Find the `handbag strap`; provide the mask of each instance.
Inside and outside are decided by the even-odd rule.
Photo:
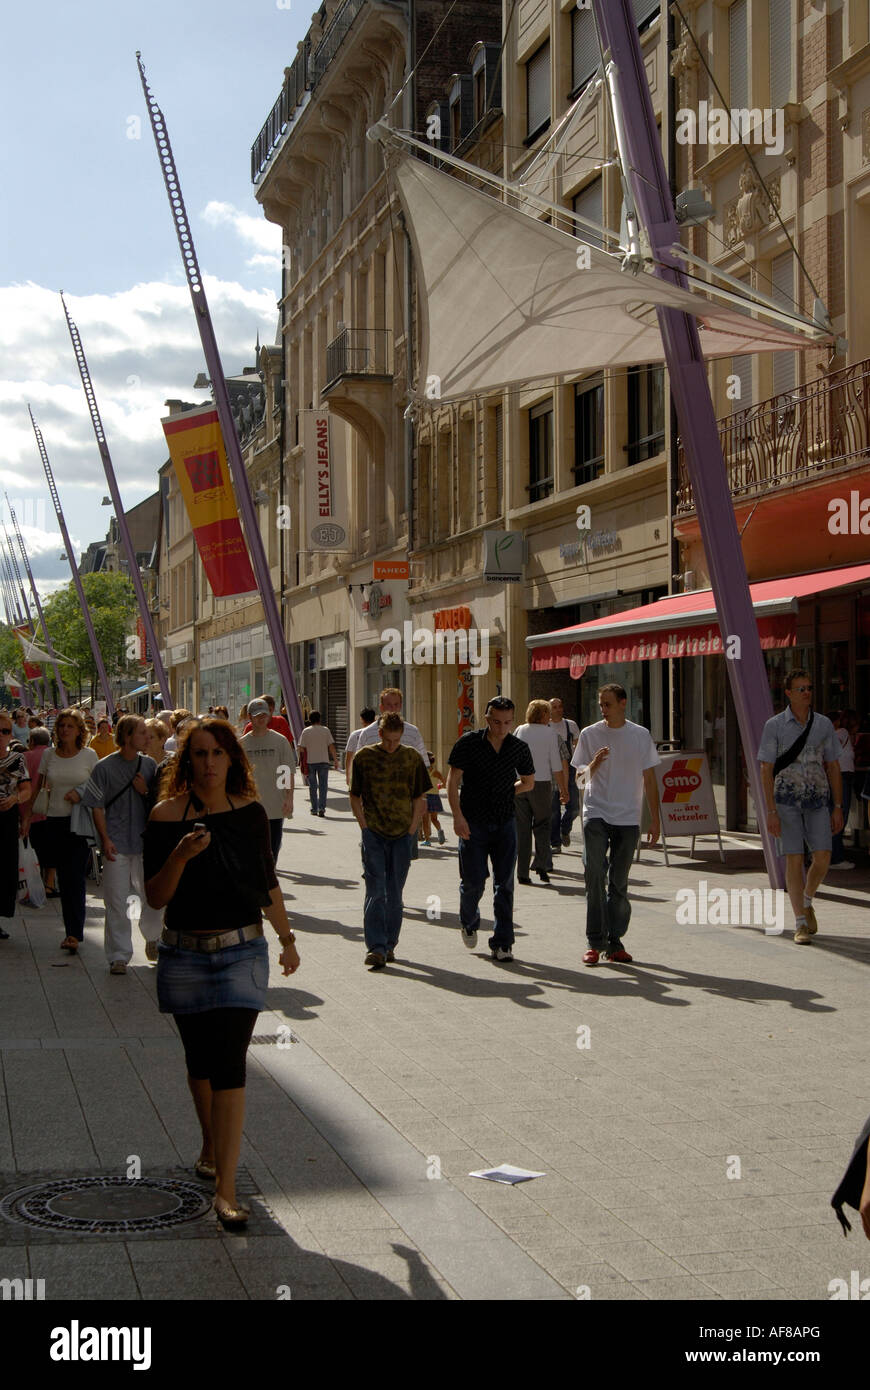
[[[791,746],[777,758],[774,764],[774,778],[798,758],[806,743],[813,723],[814,713],[811,710],[806,727]]]
[[[111,797],[102,809],[105,813],[113,803],[128,791],[129,791],[139,773],[141,765],[141,753],[137,758],[137,764],[133,776],[121,790]]]

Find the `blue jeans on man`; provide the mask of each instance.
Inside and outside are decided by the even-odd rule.
[[[640,833],[639,825],[613,825],[600,818],[590,818],[584,825],[584,870],[587,904],[586,932],[589,948],[600,951],[617,951],[629,924],[631,909],[628,894],[628,876]]]
[[[576,783],[573,767],[569,771],[569,801],[563,808],[560,799],[559,787],[554,783],[551,810],[550,843],[551,848],[557,850],[561,849],[561,837],[570,835],[572,826],[579,812],[579,789]]]
[[[325,810],[327,797],[329,762],[318,762],[314,763],[308,762],[308,787],[312,811],[319,813]]]
[[[465,931],[476,931],[480,924],[479,904],[489,873],[489,861],[492,865],[494,924],[493,934],[488,943],[491,949],[511,947],[514,941],[513,913],[514,873],[517,856],[517,838],[516,819],[498,823],[469,822],[469,840],[459,839],[460,894],[460,921]]]
[[[364,907],[364,937],[367,951],[375,951],[384,955],[397,946],[401,927],[403,908],[402,896],[410,865],[413,836],[408,834],[393,838],[386,837],[367,827],[362,832],[362,855],[366,892]]]

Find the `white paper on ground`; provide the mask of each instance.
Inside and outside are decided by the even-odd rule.
[[[513,1185],[514,1184],[547,1175],[542,1172],[528,1170],[509,1164],[502,1164],[495,1168],[470,1172],[469,1176]]]

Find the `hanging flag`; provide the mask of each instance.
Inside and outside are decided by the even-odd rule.
[[[223,439],[216,409],[210,405],[161,420],[175,472],[208,581],[215,596],[221,598],[245,596],[257,593],[257,584],[250,562],[231,484]]]
[[[331,421],[328,410],[304,411],[306,550],[331,552],[347,550],[347,491],[343,429]]]
[[[32,647],[32,637],[28,624],[13,629],[21,642],[25,655],[29,655]],[[23,673],[27,681],[40,678],[42,674],[41,667],[25,660],[23,667]],[[44,659],[49,662],[50,658],[46,655]],[[36,660],[42,660],[41,656]]]

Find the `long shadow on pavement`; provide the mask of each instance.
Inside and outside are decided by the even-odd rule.
[[[688,1007],[692,1001],[672,993],[677,988],[698,989],[715,996],[748,1003],[785,1002],[794,1008],[813,1013],[837,1012],[834,1007],[818,1002],[823,997],[814,991],[789,989],[765,981],[703,975],[652,962],[599,967],[594,971],[587,969],[582,973],[515,960],[510,964],[492,964],[499,977],[489,982],[411,960],[386,967],[386,975],[398,975],[462,995],[509,998],[522,1007],[541,1008],[552,1007],[544,998],[536,998],[544,986],[580,994],[641,996],[649,1001],[669,1006]],[[519,976],[526,977],[529,985],[514,985],[509,982]],[[410,970],[420,971],[423,975],[411,974]],[[403,963],[408,969],[398,968]]]

